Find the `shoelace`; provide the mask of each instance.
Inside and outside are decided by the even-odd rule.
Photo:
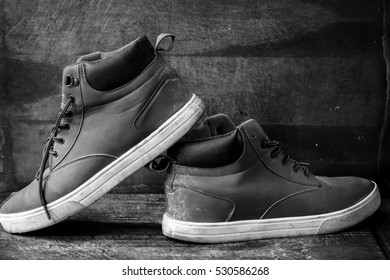
[[[36,175],[36,180],[38,180],[39,188],[39,194],[41,203],[44,208],[47,218],[51,221],[51,217],[47,208],[47,203],[44,195],[43,180],[43,174],[50,154],[57,158],[58,154],[57,151],[53,151],[53,146],[54,142],[58,142],[62,144],[64,143],[64,139],[56,136],[60,129],[68,129],[70,128],[69,124],[61,124],[61,120],[66,116],[72,116],[73,112],[68,110],[69,106],[74,102],[74,97],[70,95],[61,112],[58,115],[57,120],[55,124],[51,129],[50,135],[47,139],[47,141],[43,149],[42,158],[41,163]]]
[[[309,167],[309,163],[300,162],[295,160],[291,159],[289,155],[287,155],[284,149],[283,149],[278,141],[266,139],[262,141],[261,146],[263,148],[274,148],[271,152],[270,157],[274,159],[275,158],[276,158],[281,152],[284,156],[281,162],[282,166],[285,166],[290,160],[294,162],[293,168],[293,172],[297,173],[300,167],[303,171],[305,176],[309,178],[309,171],[307,167],[308,165]]]

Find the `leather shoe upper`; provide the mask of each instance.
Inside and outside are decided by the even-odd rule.
[[[226,126],[207,130],[202,124],[197,130],[190,133],[194,137],[186,136],[185,140],[181,141],[169,149],[168,155],[174,162],[169,170],[165,185],[167,200],[167,214],[176,219],[185,221],[198,222],[218,222],[254,219],[263,219],[315,215],[338,211],[354,205],[368,195],[374,188],[374,184],[370,180],[354,177],[343,177],[331,178],[314,176],[308,169],[306,164],[298,162],[288,157],[283,151],[278,143],[269,139],[259,124],[254,120],[250,120],[237,127],[232,127],[226,115],[218,115],[206,120],[213,123],[205,126]]]
[[[108,53],[97,52],[83,56],[75,64],[67,66],[63,72],[62,99],[61,108],[66,111],[61,113],[60,122],[51,133],[51,142],[45,148],[50,149],[46,167],[42,175],[43,194],[47,204],[60,198],[74,190],[98,172],[148,136],[183,106],[193,96],[184,88],[176,71],[166,63],[146,37],[142,37],[119,49]],[[37,179],[34,179],[28,186],[13,195],[1,207],[0,214],[6,214],[17,213],[34,209],[42,205]]]

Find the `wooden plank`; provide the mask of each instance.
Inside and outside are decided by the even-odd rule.
[[[4,175],[6,167],[7,162],[3,160],[3,155],[5,152],[4,146],[6,141],[5,138],[5,130],[4,126],[5,126],[4,122],[5,116],[0,112],[0,192],[8,190],[3,182],[5,175]],[[0,77],[4,77],[6,73],[5,54],[4,49],[5,51],[5,44],[4,35],[1,29],[0,34],[1,38],[0,43]],[[5,95],[6,86],[3,78],[0,78],[0,104],[3,104],[3,97]],[[0,2],[0,22],[3,23],[4,21],[4,16],[2,6],[3,2]]]
[[[4,29],[0,27],[0,192],[9,191],[8,186],[13,184],[14,180],[12,154],[12,139],[10,136],[10,121],[9,115],[4,109],[5,99],[7,95],[7,63],[5,33]],[[3,1],[0,1],[0,26],[4,26],[5,18],[3,7]]]
[[[11,127],[8,116],[0,112],[0,192],[11,191],[15,189],[15,185],[16,177],[14,172],[15,168],[14,163],[12,156],[12,140],[10,129],[11,131]]]
[[[376,214],[375,215],[373,221],[373,229],[374,235],[377,240],[378,243],[382,249],[385,255],[389,260],[390,258],[390,198],[385,198],[387,199],[382,199],[382,203],[380,208]]]
[[[263,125],[264,129],[270,138],[278,140],[286,150],[286,153],[290,155],[292,159],[304,162],[311,163],[309,168],[315,175],[338,176],[355,176],[377,180],[377,171],[376,160],[378,149],[379,128],[351,127],[312,126],[300,125],[302,126],[284,125]]]
[[[277,140],[282,143],[282,146],[286,146],[287,152],[293,158],[299,159],[302,161],[308,160],[322,162],[348,162],[346,161],[354,162],[375,161],[377,152],[379,134],[380,132],[378,128],[332,126],[285,125],[272,125],[266,124],[262,126],[269,138]]]
[[[98,46],[103,50],[119,46],[145,33],[154,39],[160,32],[171,32],[177,34],[180,47],[173,51],[174,55],[258,56],[274,57],[279,56],[352,56],[356,54],[368,53],[380,56],[381,20],[383,9],[381,0],[368,1],[360,0],[328,1],[268,0],[259,2],[255,0],[243,1],[228,0],[208,1],[172,0],[156,1],[148,0],[128,2],[124,0],[91,2],[42,0],[33,5],[28,1],[6,0],[4,6],[6,21],[5,29],[7,36],[7,43],[11,54],[26,55],[29,60],[55,62],[62,56],[76,55],[95,50]]]
[[[265,124],[324,125],[341,126],[363,126],[376,127],[382,122],[385,85],[384,76],[385,69],[383,59],[363,58],[340,59],[314,58],[261,58],[223,57],[219,58],[197,57],[170,59],[171,64],[179,70],[191,91],[199,96],[207,103],[210,114],[222,112],[227,114],[237,121],[241,121],[250,118],[255,118]]]
[[[37,63],[29,61],[13,60],[7,59],[7,93],[3,98],[3,102],[0,107],[2,111],[13,116],[24,116],[26,120],[50,120],[54,122],[60,109],[61,99],[61,90],[62,68],[66,65],[60,66],[51,64],[44,62]]]
[[[11,235],[0,230],[0,259],[385,259],[383,254],[365,223],[344,232],[320,236],[313,236],[293,238],[284,238],[211,245],[205,244],[193,244],[169,239],[161,234],[161,220],[164,210],[164,195],[128,195],[108,194],[89,208],[72,218],[52,227],[32,233],[23,235]]]

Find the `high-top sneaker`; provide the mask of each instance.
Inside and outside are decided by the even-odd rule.
[[[380,195],[376,184],[369,180],[353,177],[343,177],[333,178],[314,176],[308,169],[307,164],[296,161],[286,155],[277,141],[270,140],[258,123],[254,120],[249,120],[237,127],[224,115],[218,115],[208,118],[199,128],[192,130],[180,141],[168,150],[168,155],[171,161],[165,183],[166,201],[166,212],[163,217],[162,226],[163,234],[173,238],[195,242],[224,242],[268,238],[329,233],[341,230],[359,223],[376,211],[380,204]],[[157,169],[166,165],[166,160],[153,163]]]
[[[121,48],[111,52],[96,52],[83,56],[74,64],[66,67],[63,72],[62,98],[61,111],[43,150],[43,158],[35,179],[26,187],[10,196],[2,206],[0,212],[0,221],[5,230],[12,233],[28,232],[55,224],[83,210],[110,190],[121,181],[171,146],[188,131],[201,116],[204,106],[199,98],[187,92],[176,71],[165,62],[160,53],[168,51],[173,47],[174,38],[173,34],[160,34],[154,48],[146,37],[141,37]],[[159,45],[165,38],[170,39],[170,46],[165,49]]]

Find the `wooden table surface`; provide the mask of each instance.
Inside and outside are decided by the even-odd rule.
[[[220,244],[195,244],[173,240],[161,234],[161,219],[164,212],[165,203],[164,194],[127,194],[109,193],[81,213],[57,225],[32,233],[21,235],[12,235],[0,230],[0,259],[306,259],[384,259],[389,258],[390,206],[390,199],[385,199],[382,204],[381,209],[369,219],[347,231],[328,235],[270,239]],[[0,194],[1,202],[7,194]]]

